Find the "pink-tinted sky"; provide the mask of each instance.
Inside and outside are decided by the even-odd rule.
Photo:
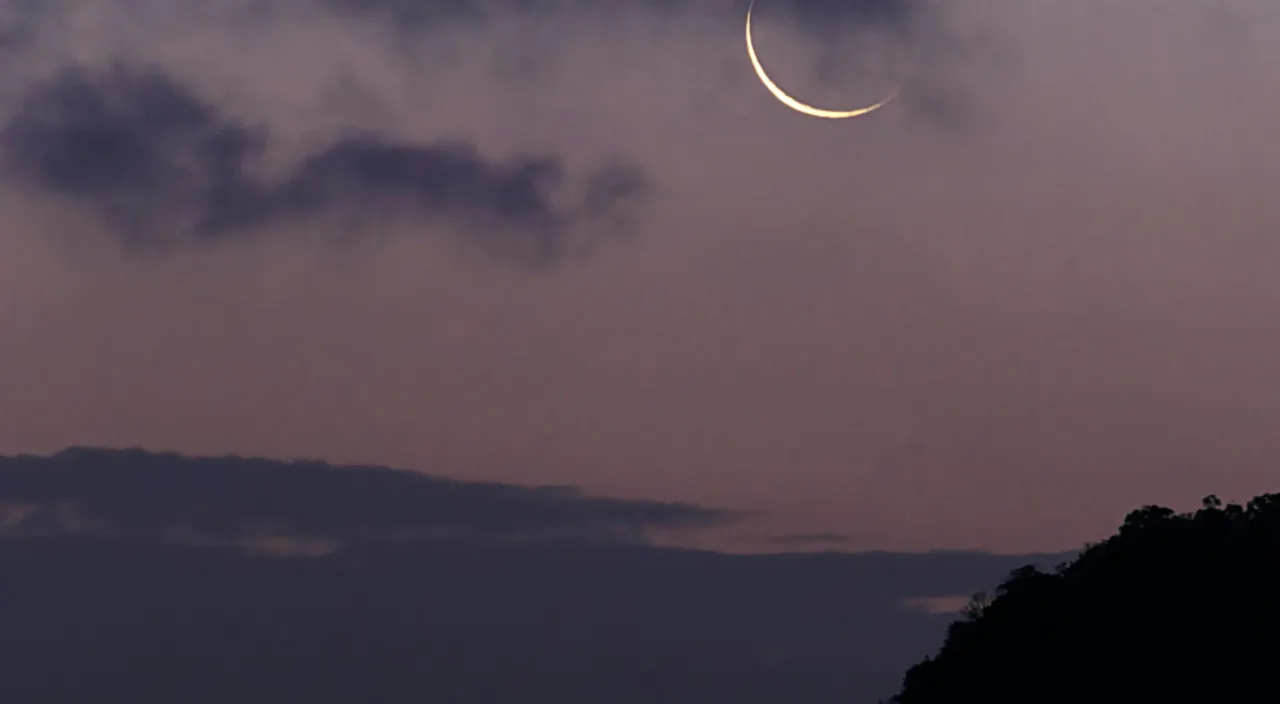
[[[421,26],[376,12],[348,13],[339,0],[71,1],[8,6],[0,16],[0,109],[11,124],[36,87],[68,64],[150,66],[236,120],[271,130],[261,169],[277,173],[349,129],[371,130],[407,145],[466,139],[494,162],[525,153],[558,155],[573,178],[606,159],[624,159],[642,168],[653,188],[623,212],[633,227],[577,256],[533,267],[473,246],[485,227],[394,213],[357,225],[337,216],[267,222],[242,235],[182,240],[160,252],[126,251],[95,201],[44,186],[10,165],[0,200],[0,452],[52,452],[72,443],[382,463],[468,478],[578,484],[593,492],[689,501],[768,512],[717,540],[783,533],[840,533],[856,548],[1065,549],[1104,536],[1137,504],[1191,505],[1210,492],[1236,500],[1276,489],[1280,454],[1280,142],[1280,7],[1270,0],[957,0],[927,5],[914,34],[920,62],[904,100],[866,119],[835,123],[802,117],[776,103],[752,76],[741,39],[742,2],[630,3],[612,11],[566,0],[520,15],[496,0],[487,23],[435,16]],[[808,68],[830,60],[803,31],[764,19],[759,40],[788,88],[828,104],[870,91],[861,81],[811,78]]]

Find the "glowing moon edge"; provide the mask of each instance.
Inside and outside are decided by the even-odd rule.
[[[770,78],[759,60],[754,48],[751,30],[751,18],[756,0],[751,0],[747,10],[745,35],[748,54],[757,75],[765,87],[783,104],[798,112],[818,118],[831,119],[845,119],[866,115],[886,105],[895,99],[901,91],[901,85],[884,99],[870,106],[846,111],[839,111],[820,108],[803,103],[786,93]]]

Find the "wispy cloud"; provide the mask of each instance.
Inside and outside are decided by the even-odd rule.
[[[372,134],[344,136],[302,159],[287,175],[273,182],[254,175],[271,136],[264,128],[235,119],[165,73],[115,64],[101,69],[73,67],[34,87],[0,135],[0,157],[10,179],[101,211],[130,246],[142,247],[193,238],[214,239],[258,231],[284,220],[356,214],[385,220],[389,211],[410,218],[441,219],[505,239],[488,245],[500,253],[513,246],[520,257],[537,262],[554,261],[570,244],[566,237],[580,228],[609,226],[616,207],[647,195],[647,177],[639,167],[624,163],[605,164],[588,173],[574,201],[563,205],[556,201],[567,179],[563,163],[554,156],[520,157],[507,164],[486,160],[471,143],[449,141],[420,144]]]

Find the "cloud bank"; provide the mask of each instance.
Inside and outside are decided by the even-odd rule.
[[[303,700],[324,704],[372,697],[389,703],[442,700],[464,704],[536,698],[572,704],[729,701],[763,704],[798,695],[811,702],[870,701],[895,689],[906,667],[937,646],[948,619],[915,609],[909,599],[988,589],[1013,567],[1057,561],[1059,555],[915,554],[735,555],[651,547],[635,543],[630,533],[650,527],[692,528],[733,518],[725,513],[686,505],[593,498],[569,489],[458,482],[383,468],[72,448],[52,456],[0,458],[0,570],[11,577],[0,581],[0,692],[29,703],[126,699],[137,703]]]
[[[645,531],[706,528],[735,521],[736,514],[684,504],[588,497],[572,487],[525,487],[492,483],[462,482],[381,467],[339,467],[320,462],[286,462],[236,458],[189,458],[174,454],[71,448],[50,457],[0,457],[0,523],[8,534],[93,534],[151,539],[162,538],[223,542],[265,538],[334,543],[404,540],[497,543],[517,541],[644,542]]]

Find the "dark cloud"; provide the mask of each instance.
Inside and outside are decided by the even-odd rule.
[[[898,578],[898,566],[877,556],[799,557],[791,561],[643,548],[535,548],[383,551],[344,557],[280,559],[213,549],[83,540],[2,539],[0,553],[1,582],[0,695],[27,704],[99,701],[273,704],[280,701],[487,704],[517,701],[622,704],[732,702],[743,704],[873,702],[895,690],[907,666],[936,650],[949,619],[898,606],[882,587]],[[974,592],[989,588],[1021,562],[1017,557],[979,556],[960,570],[937,563],[923,569]],[[907,556],[921,567],[933,562],[931,556]]]
[[[688,505],[589,497],[570,487],[529,487],[477,482],[462,482],[380,467],[337,467],[319,462],[284,462],[235,458],[188,458],[173,454],[72,448],[51,457],[0,457],[0,505],[6,512],[0,523],[19,533],[56,533],[73,530],[140,536],[191,537],[214,540],[272,537],[337,541],[401,538],[499,540],[641,541],[647,529],[692,529],[719,525],[736,519],[733,513]]]
[[[472,144],[452,140],[419,145],[366,133],[344,136],[303,159],[284,179],[269,182],[255,175],[255,166],[270,145],[266,129],[234,119],[166,74],[118,64],[105,68],[70,67],[30,90],[22,106],[0,135],[0,155],[10,178],[100,209],[135,247],[153,244],[166,237],[222,238],[290,219],[345,211],[382,218],[390,211],[413,219],[442,220],[476,231],[501,235],[526,257],[542,262],[564,253],[583,239],[577,235],[607,229],[616,208],[649,192],[647,177],[638,167],[623,163],[606,165],[580,178],[578,201],[565,204],[563,194],[572,180],[556,156],[520,157],[504,163],[488,160]]]
[[[73,448],[49,457],[23,456],[0,459],[0,573],[18,577],[0,580],[0,697],[29,704],[70,701],[195,702],[351,701],[489,703],[528,699],[574,703],[868,701],[895,688],[907,666],[934,650],[947,620],[907,606],[910,598],[973,593],[990,587],[1016,566],[1061,562],[1062,556],[1004,556],[981,553],[728,555],[599,540],[653,527],[693,527],[730,521],[732,515],[688,505],[585,497],[573,489],[458,482],[383,468]],[[255,533],[336,537],[337,549],[317,554],[268,554],[206,539]],[[414,541],[340,540],[414,531],[440,538]],[[205,541],[172,541],[176,531]]]
[[[44,13],[48,12],[53,3],[48,0],[8,0],[0,6],[0,51],[27,45],[40,22]]]
[[[48,191],[97,206],[130,238],[152,237],[164,227],[182,226],[173,217],[193,214],[204,230],[214,221],[252,222],[264,212],[263,194],[245,171],[251,159],[259,155],[265,146],[265,133],[221,115],[214,107],[158,71],[138,71],[116,63],[104,69],[66,68],[49,81],[33,87],[20,109],[0,134],[0,150],[8,176]]]
[[[375,136],[359,135],[345,138],[305,160],[272,200],[274,217],[313,215],[339,208],[365,217],[387,212],[386,208],[417,215],[441,216],[477,224],[482,231],[490,228],[519,233],[523,255],[541,261],[556,256],[559,248],[558,236],[570,226],[552,198],[565,180],[564,166],[556,158],[544,157],[524,159],[510,165],[487,163],[471,144],[443,143],[427,146],[391,142]]]
[[[75,701],[186,702],[424,702],[476,704],[530,700],[576,703],[869,702],[896,689],[907,666],[937,649],[948,620],[903,605],[912,596],[967,594],[990,588],[1017,566],[1047,563],[1043,556],[1003,556],[979,553],[730,555],[629,545],[429,543],[363,544],[335,554],[287,558],[216,547],[123,538],[0,535],[0,595],[0,697],[29,704]],[[0,471],[6,497],[95,497],[130,512],[173,501],[192,513],[198,508],[170,487],[180,483],[217,501],[227,490],[192,478],[197,465],[168,456],[78,451],[43,460],[19,457],[26,469]],[[254,505],[255,515],[286,521],[314,510],[315,496],[335,493],[335,469],[297,465],[287,491],[252,491],[254,484],[277,485],[275,464],[246,459],[239,464],[219,461],[224,471],[239,472],[237,506]],[[378,470],[352,469],[339,472],[343,490],[357,503],[372,496],[369,487],[396,483]],[[421,511],[466,510],[473,502],[455,495]],[[375,501],[394,516],[409,502],[382,490]],[[149,460],[159,463],[146,477],[130,476],[124,465]],[[72,473],[58,467],[87,457],[99,460]],[[520,497],[537,493],[508,487],[501,490]],[[509,522],[522,522],[516,501]]]
[[[756,10],[773,17],[790,21],[815,36],[833,39],[841,32],[851,27],[885,30],[906,36],[923,17],[929,6],[929,0],[756,0]]]
[[[489,20],[503,14],[516,14],[533,17],[565,13],[590,13],[600,16],[622,17],[642,13],[673,14],[696,13],[739,14],[745,11],[751,0],[630,0],[625,2],[601,3],[590,0],[250,0],[224,3],[228,15],[238,17],[264,17],[274,12],[321,7],[344,16],[381,18],[416,29],[429,28],[450,22],[473,22]],[[813,26],[833,23],[884,26],[904,25],[917,17],[937,0],[756,0],[757,9],[779,12]],[[77,0],[10,0],[0,17],[9,24],[67,11],[77,6]]]
[[[633,0],[629,2],[600,3],[589,0],[319,0],[327,7],[344,15],[380,17],[395,22],[397,26],[418,29],[435,28],[446,22],[482,23],[502,14],[518,13],[528,16],[547,16],[559,13],[590,14],[603,17],[620,17],[640,14],[669,14],[674,19],[693,13],[714,13],[730,16],[743,14],[751,1],[719,2],[712,0]],[[930,0],[757,0],[757,9],[776,13],[815,31],[820,31],[835,25],[906,29],[926,8]]]

